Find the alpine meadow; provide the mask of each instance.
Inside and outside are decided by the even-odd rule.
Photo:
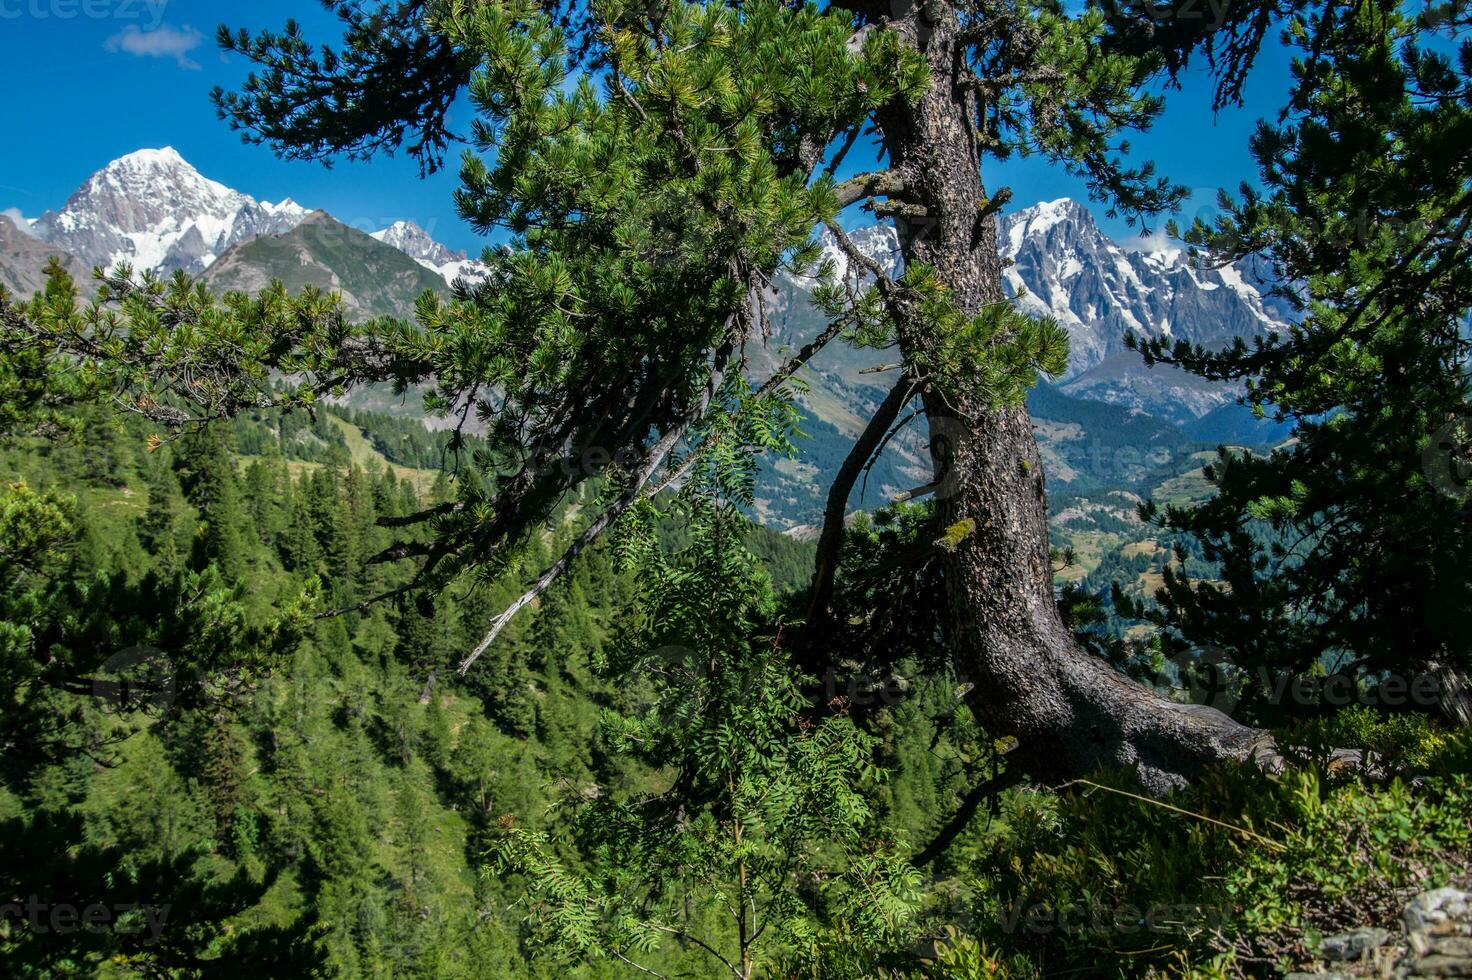
[[[201,0],[0,3],[0,63],[8,84],[0,210],[0,974],[21,978],[817,978],[821,979],[1472,977],[1472,1],[1424,0],[268,0],[224,13]]]

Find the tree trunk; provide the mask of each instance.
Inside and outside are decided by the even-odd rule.
[[[938,482],[937,507],[943,527],[974,520],[974,530],[942,558],[949,620],[946,630],[958,674],[973,685],[971,706],[992,737],[1014,736],[1019,742],[1012,759],[1037,778],[1051,780],[1077,776],[1102,767],[1130,767],[1142,787],[1156,794],[1185,783],[1210,762],[1247,758],[1272,744],[1265,733],[1245,727],[1212,708],[1175,703],[1128,679],[1079,647],[1059,616],[1053,591],[1042,464],[1027,409],[948,400],[929,389],[924,395]],[[926,207],[926,218],[897,218],[904,260],[933,266],[967,312],[1005,300],[995,219],[981,212],[986,200],[980,178],[976,93],[954,84],[962,59],[956,47],[957,20],[950,5],[931,3],[919,8],[894,0],[890,25],[927,57],[935,83],[916,104],[895,107],[880,119],[885,147],[906,188],[905,200]],[[899,345],[908,365],[936,341],[916,324],[900,324]]]

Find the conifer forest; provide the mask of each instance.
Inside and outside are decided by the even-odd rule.
[[[1472,3],[1465,0],[310,0],[0,0],[0,79],[8,76],[0,210],[0,977],[795,979],[1472,977]]]

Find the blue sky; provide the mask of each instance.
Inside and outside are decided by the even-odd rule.
[[[214,45],[214,29],[223,16],[232,27],[279,28],[290,15],[302,22],[310,39],[331,40],[331,20],[314,0],[259,0],[234,6],[197,0],[0,0],[0,89],[10,93],[0,104],[0,127],[7,145],[0,157],[0,210],[15,208],[29,218],[61,205],[79,184],[108,161],[138,148],[171,145],[206,176],[265,201],[292,197],[305,206],[323,208],[357,228],[378,228],[400,219],[412,219],[450,246],[475,251],[484,243],[455,215],[450,197],[457,183],[454,168],[423,181],[407,156],[364,163],[342,162],[330,170],[316,164],[278,161],[266,147],[245,146],[215,115],[207,96],[213,85],[236,85],[249,71],[244,59],[223,55]],[[1288,55],[1276,49],[1267,52],[1248,90],[1248,106],[1212,115],[1205,77],[1189,78],[1184,90],[1167,93],[1167,111],[1151,132],[1132,136],[1133,157],[1155,159],[1163,174],[1195,191],[1187,216],[1209,207],[1218,186],[1232,187],[1255,172],[1246,145],[1257,119],[1275,113],[1288,83]],[[1012,208],[1064,196],[1086,199],[1082,186],[1038,157],[995,167],[988,174],[989,187],[1007,183],[1015,190]],[[1121,221],[1106,219],[1094,208],[1105,230],[1121,240],[1135,233]]]

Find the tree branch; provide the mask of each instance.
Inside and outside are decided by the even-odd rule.
[[[840,318],[828,325],[826,329],[793,355],[758,388],[753,396],[758,399],[764,398],[790,378],[840,333],[846,321]],[[656,495],[677,484],[687,475],[701,457],[708,444],[694,450],[671,472],[652,489],[651,494]]]
[[[902,178],[895,172],[886,170],[861,174],[847,180],[835,187],[835,191],[840,207],[846,207],[864,198],[878,195],[889,196],[903,194],[906,188]]]
[[[432,520],[437,517],[444,516],[458,511],[463,505],[457,502],[447,502],[417,512],[406,516],[384,516],[377,519],[376,524],[381,527],[392,528],[411,526]]]
[[[980,783],[967,793],[954,815],[937,833],[935,837],[910,860],[915,867],[923,867],[938,858],[954,841],[970,822],[982,802],[1022,782],[1024,777],[1022,769],[1018,767],[1009,769]]]
[[[914,392],[916,386],[907,373],[903,373],[877,410],[849,453],[830,487],[825,510],[824,523],[819,540],[804,634],[805,657],[810,660],[815,640],[831,631],[831,602],[839,553],[841,548],[848,501],[859,475]]]
[[[727,338],[715,356],[710,376],[695,405],[651,447],[624,493],[580,534],[558,560],[541,574],[534,584],[493,621],[487,635],[458,668],[462,676],[480,658],[518,611],[536,599],[569,568],[578,554],[597,539],[612,522],[622,515],[638,500],[655,471],[696,422],[704,417],[724,381],[725,373],[737,347],[736,324],[741,314],[733,314],[728,323]]]
[[[893,300],[897,289],[893,281],[879,264],[855,245],[844,229],[835,221],[825,221],[825,225],[850,261],[860,266],[875,278],[882,295],[888,300]],[[891,306],[891,313],[898,312]]]

